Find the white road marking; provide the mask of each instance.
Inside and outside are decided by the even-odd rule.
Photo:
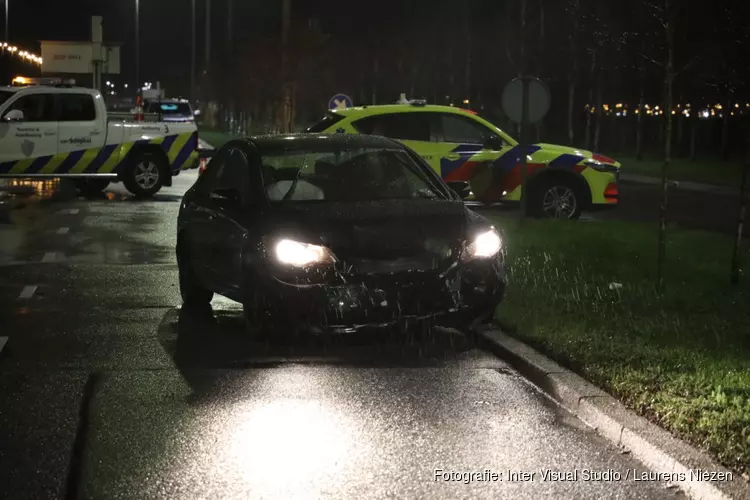
[[[38,287],[35,285],[28,285],[23,288],[19,296],[19,299],[30,299],[34,294]]]
[[[0,337],[0,351],[1,353],[8,340],[8,337]]]
[[[69,228],[67,227],[62,227],[57,230],[57,234],[61,234],[62,235],[66,234],[69,232]]]
[[[67,209],[61,210],[61,214],[75,215],[79,213],[80,209],[76,208],[70,208],[72,209]]]

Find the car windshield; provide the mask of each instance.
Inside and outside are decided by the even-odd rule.
[[[147,113],[160,113],[164,115],[175,115],[188,116],[193,115],[189,103],[169,102],[153,102],[148,105]]]
[[[7,101],[8,99],[14,95],[14,92],[4,91],[0,91],[0,105],[1,105]]]
[[[337,150],[313,151],[293,150],[261,152],[264,184],[269,198],[272,202],[320,201],[351,202],[391,199],[412,199],[417,198],[440,199],[444,197],[435,184],[415,161],[405,151],[398,149],[366,148],[348,148]]]

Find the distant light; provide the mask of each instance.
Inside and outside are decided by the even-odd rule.
[[[618,108],[618,109],[623,107],[623,104],[622,103],[618,103],[614,106],[617,108]]]
[[[735,106],[735,108],[739,108],[740,107],[739,103],[736,103]]]
[[[468,99],[464,99],[463,102],[463,104],[469,104],[470,101]]]
[[[617,116],[619,117],[623,115],[622,114],[621,112],[617,112],[616,115]]]
[[[128,84],[126,84],[128,83],[124,84],[124,88],[128,89],[126,88],[128,88]]]
[[[106,85],[108,86],[112,84],[111,83],[110,81],[106,81]]]
[[[709,118],[710,114],[708,110],[705,110],[701,112],[700,115],[702,118]]]
[[[674,115],[676,114],[676,111],[674,110],[673,109],[671,114]]]
[[[658,105],[653,108],[658,111],[660,108]]]

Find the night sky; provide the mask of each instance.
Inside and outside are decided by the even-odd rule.
[[[121,76],[108,78],[123,83],[134,83],[135,0],[9,0],[10,42],[36,54],[40,53],[39,40],[86,40],[90,38],[90,18],[94,15],[103,15],[104,42],[121,42]],[[191,0],[140,0],[141,80],[163,80],[166,85],[179,83],[186,78],[190,63],[191,31]],[[234,14],[236,41],[246,39],[250,33],[259,33],[278,26],[280,14],[280,2],[264,2],[260,0],[234,0]],[[212,0],[212,32],[216,50],[225,50],[226,0]],[[197,30],[196,57],[199,70],[204,59],[205,21],[205,0],[196,0]],[[7,61],[3,61],[1,78],[6,82],[10,73],[34,76],[30,65],[14,63],[9,69]],[[4,19],[4,4],[0,13]]]

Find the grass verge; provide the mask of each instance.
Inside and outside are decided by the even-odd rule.
[[[712,160],[700,159],[693,161],[682,159],[674,159],[670,166],[669,176],[671,180],[688,181],[734,187],[739,187],[743,165],[739,162],[723,162],[717,159]],[[616,156],[623,166],[622,174],[634,174],[660,178],[663,161],[659,159],[646,159],[639,161],[633,157],[624,157]]]
[[[492,217],[505,230],[509,245],[510,285],[506,299],[497,310],[498,317],[519,327],[514,335],[607,390],[631,408],[702,449],[706,449],[728,467],[750,474],[750,277],[737,287],[729,285],[731,239],[720,235],[693,231],[672,231],[668,237],[667,291],[661,295],[654,291],[657,242],[655,230],[651,226],[615,221],[605,223],[587,222],[525,221],[521,227],[517,220]]]

